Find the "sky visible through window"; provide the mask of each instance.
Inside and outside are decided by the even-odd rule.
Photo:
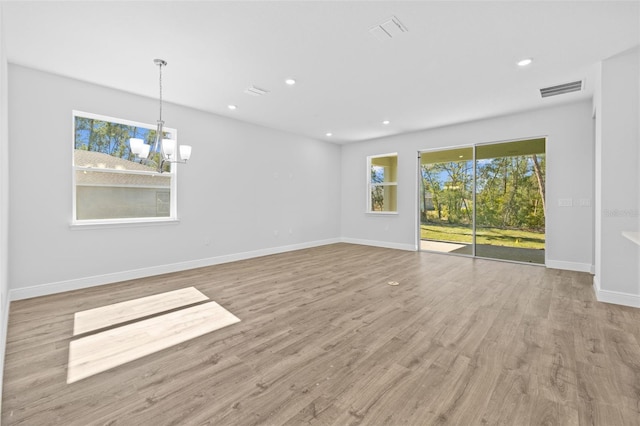
[[[112,156],[129,160],[133,160],[136,157],[131,153],[129,143],[129,138],[138,138],[143,140],[148,144],[152,144],[156,134],[155,130],[141,127],[110,122],[92,118],[77,116],[75,118],[75,136],[74,145],[75,149],[104,153]]]

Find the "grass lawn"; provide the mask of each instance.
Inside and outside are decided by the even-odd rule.
[[[539,249],[545,249],[545,236],[544,232],[535,232],[522,230],[518,230],[494,228],[478,228],[476,234],[476,244],[487,244],[499,246]],[[425,239],[452,242],[458,242],[471,243],[472,239],[472,231],[470,227],[447,225],[421,224],[421,239]]]

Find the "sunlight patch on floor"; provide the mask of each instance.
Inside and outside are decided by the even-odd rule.
[[[100,307],[75,313],[74,318],[74,336],[112,326],[118,324],[199,302],[209,300],[209,298],[193,287],[189,287],[181,289]]]
[[[240,321],[237,317],[215,302],[211,301],[206,303],[200,304],[117,327],[76,339],[70,342],[69,349],[67,383],[69,384],[96,374],[222,328]],[[173,306],[158,311],[161,298],[175,296],[177,292],[170,292],[103,307],[83,312],[82,318],[84,322],[80,329],[87,329],[88,323],[95,327],[101,322],[106,323],[108,315],[105,315],[105,321],[93,318],[86,312],[91,312],[95,315],[102,315],[106,313],[115,313],[109,321],[123,322],[125,316],[127,321],[148,316],[151,311],[160,312],[180,307],[176,305],[180,299],[183,307],[193,303],[193,298],[203,299],[191,291],[178,293],[178,299],[174,302],[165,300],[167,306]],[[137,318],[133,312],[124,312],[124,317],[117,315],[123,306],[136,306]],[[208,300],[206,296],[193,288],[198,293]]]

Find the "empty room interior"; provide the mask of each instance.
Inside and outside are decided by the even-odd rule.
[[[287,1],[175,1],[0,1],[0,348],[1,424],[6,425],[433,425],[640,425],[640,1]]]

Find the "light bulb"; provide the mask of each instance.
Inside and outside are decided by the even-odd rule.
[[[144,159],[148,158],[148,154],[149,156],[151,146],[149,144],[145,144],[143,143],[140,149],[140,153],[138,155],[139,157]]]
[[[144,141],[142,139],[136,138],[130,138],[129,140],[130,148],[131,152],[136,155],[140,155],[142,151],[142,145],[144,145]]]
[[[185,161],[189,159],[191,155],[192,147],[189,145],[180,145],[179,149],[180,153],[180,158]]]
[[[176,147],[176,142],[175,140],[167,139],[163,139],[162,144],[162,149],[164,154],[167,158],[171,158],[175,155]]]

